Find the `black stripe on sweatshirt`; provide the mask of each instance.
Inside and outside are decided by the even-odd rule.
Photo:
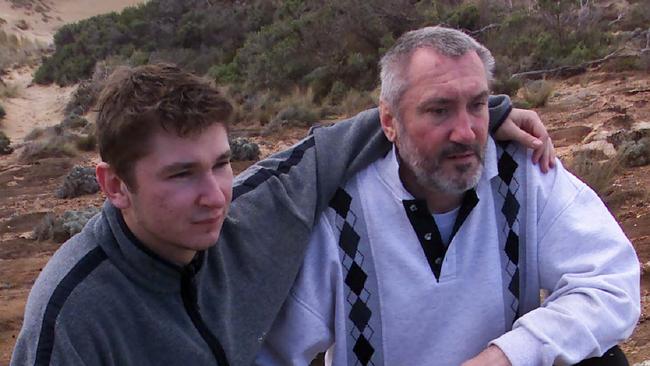
[[[66,301],[74,289],[94,270],[107,258],[106,254],[99,246],[86,254],[68,273],[59,283],[55,289],[47,305],[43,318],[36,354],[35,366],[45,366],[49,365],[53,351],[55,332],[55,326],[57,318]]]
[[[233,200],[237,199],[240,196],[253,190],[270,178],[274,176],[279,176],[288,173],[292,167],[300,163],[306,151],[315,145],[314,137],[310,135],[310,137],[298,145],[294,147],[289,157],[280,163],[276,169],[261,168],[242,183],[233,187]]]
[[[224,350],[218,339],[209,329],[202,317],[199,310],[198,301],[196,281],[196,274],[200,266],[204,252],[199,252],[198,256],[188,265],[183,269],[181,277],[181,294],[184,306],[192,322],[201,336],[207,344],[216,360],[218,366],[228,366],[229,364]]]

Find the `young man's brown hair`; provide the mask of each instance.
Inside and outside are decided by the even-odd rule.
[[[201,133],[206,128],[216,123],[226,124],[232,112],[232,105],[208,82],[171,64],[151,64],[132,68],[120,68],[112,74],[100,96],[98,104],[97,129],[100,156],[104,162],[108,163],[133,191],[137,189],[132,170],[135,162],[147,153],[149,139],[160,129],[184,137]]]

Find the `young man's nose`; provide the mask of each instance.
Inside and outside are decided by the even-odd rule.
[[[198,202],[200,205],[212,207],[219,207],[223,206],[227,203],[226,197],[223,190],[224,189],[222,180],[214,174],[206,174],[201,183],[199,200]]]

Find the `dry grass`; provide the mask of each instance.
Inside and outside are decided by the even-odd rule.
[[[554,85],[550,82],[545,80],[536,80],[525,84],[521,91],[522,96],[525,102],[532,108],[540,107],[545,106],[548,100],[552,94],[554,89]]]
[[[46,47],[45,45],[37,41],[34,41],[24,37],[19,37],[13,34],[9,34],[0,29],[0,71],[12,66],[33,65],[38,63]]]
[[[0,99],[14,98],[20,95],[20,90],[19,86],[11,84],[1,83],[0,84]]]
[[[611,193],[613,180],[622,167],[622,156],[619,154],[607,160],[600,161],[595,159],[592,155],[583,152],[576,155],[570,163],[568,169],[588,185],[603,199]]]
[[[77,151],[73,143],[63,138],[54,138],[47,141],[36,141],[26,144],[23,148],[19,156],[19,160],[24,163],[33,163],[45,158],[56,157],[76,156]]]
[[[50,127],[44,128],[36,128],[29,133],[25,138],[26,143],[20,153],[19,160],[24,163],[33,163],[41,159],[52,157],[76,156],[79,150],[88,151],[94,150],[96,143],[96,138],[92,130],[85,134],[80,134],[71,132],[59,125]]]
[[[372,92],[359,91],[355,89],[350,89],[342,100],[340,104],[341,112],[345,117],[349,117],[354,115],[362,111],[377,105],[378,103],[378,89]]]

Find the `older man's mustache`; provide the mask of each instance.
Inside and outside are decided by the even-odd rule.
[[[472,153],[481,159],[482,159],[481,148],[478,144],[462,144],[454,142],[450,143],[442,149],[440,155],[443,159],[455,155],[461,155],[469,153]]]

